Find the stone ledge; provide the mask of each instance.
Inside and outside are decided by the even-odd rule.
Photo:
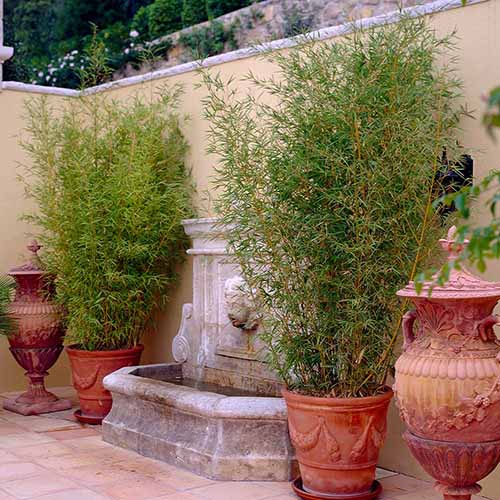
[[[157,404],[161,404],[174,407],[179,410],[191,413],[208,418],[227,419],[237,418],[242,419],[250,419],[286,421],[287,417],[286,404],[282,398],[270,397],[236,397],[201,391],[190,387],[180,386],[171,383],[138,376],[133,374],[138,367],[123,368],[104,378],[104,385],[113,395],[118,394],[123,396],[132,397]],[[166,365],[146,365],[146,368],[165,366]],[[166,366],[182,366],[173,363]]]

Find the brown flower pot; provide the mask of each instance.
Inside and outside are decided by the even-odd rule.
[[[380,449],[386,436],[388,406],[393,395],[393,391],[388,388],[383,394],[371,397],[359,398],[326,398],[306,396],[283,390],[283,394],[288,408],[288,418],[290,438],[296,450],[302,479],[302,487],[305,492],[323,498],[344,499],[375,498],[369,494],[374,489],[375,471]]]
[[[73,384],[78,393],[81,408],[75,412],[76,418],[81,422],[99,425],[112,408],[112,394],[104,388],[102,380],[105,376],[123,367],[138,365],[144,348],[141,344],[130,349],[106,351],[87,351],[70,347],[66,348],[71,363]]]

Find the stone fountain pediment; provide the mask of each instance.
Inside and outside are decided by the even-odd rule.
[[[226,296],[228,287],[236,280],[241,279],[238,266],[227,252],[224,232],[216,218],[184,220],[183,224],[187,235],[192,238],[192,248],[187,252],[193,259],[193,303],[184,305],[181,325],[178,333],[173,342],[173,356],[178,363],[185,363],[184,371],[189,376],[196,379],[258,392],[275,393],[279,390],[276,378],[265,362],[265,349],[259,337],[259,328],[248,330],[234,327],[229,317]]]

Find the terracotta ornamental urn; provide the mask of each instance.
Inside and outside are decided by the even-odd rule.
[[[41,247],[34,240],[28,247],[32,255],[31,260],[27,263],[11,270],[8,274],[16,280],[16,288],[15,297],[8,310],[10,314],[16,321],[16,332],[8,337],[11,352],[18,363],[25,369],[29,382],[28,390],[16,398],[7,400],[3,403],[5,409],[25,415],[33,415],[70,409],[72,403],[68,400],[58,399],[55,395],[47,391],[44,384],[44,380],[48,370],[54,365],[63,349],[63,341],[64,333],[61,308],[50,299],[53,286],[52,281],[41,269],[37,253]]]
[[[487,282],[464,270],[452,270],[447,284],[442,287],[426,283],[418,295],[413,282],[398,292],[399,296],[410,299],[415,308],[405,314],[403,322],[404,351],[396,364],[395,391],[402,418],[408,427],[404,437],[413,454],[428,473],[437,480],[435,488],[444,495],[444,499],[468,500],[481,489],[477,482],[489,474],[500,461],[500,344],[492,327],[500,321],[492,312],[500,297],[500,283]],[[468,242],[460,245],[454,241],[455,228],[451,228],[447,239],[440,240],[441,246],[448,254],[448,259],[453,262]]]

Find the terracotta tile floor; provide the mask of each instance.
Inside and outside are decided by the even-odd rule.
[[[0,500],[38,499],[43,500],[263,500],[289,500],[295,497],[287,483],[249,482],[216,482],[112,446],[102,441],[99,427],[82,426],[74,420],[71,411],[32,417],[25,417],[0,409]],[[379,477],[385,488],[382,498],[396,500],[441,500],[429,483],[389,472],[380,470]],[[60,396],[71,398],[77,404],[72,388],[52,389]],[[0,399],[7,397],[12,394],[2,394]]]

